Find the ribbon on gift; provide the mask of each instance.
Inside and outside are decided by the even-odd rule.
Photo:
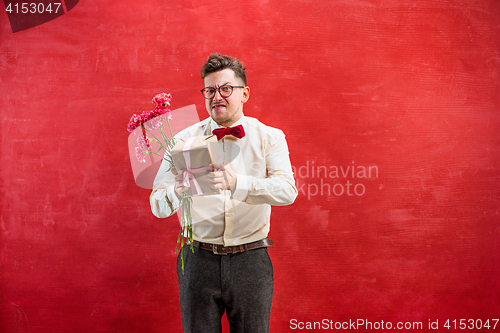
[[[191,145],[195,139],[195,137],[190,137],[187,141],[183,148],[183,155],[186,165],[186,170],[181,170],[177,171],[183,176],[183,185],[186,187],[191,187],[191,182],[193,183],[194,187],[192,191],[193,196],[198,196],[203,194],[202,190],[199,184],[194,176],[194,173],[199,173],[207,171],[212,169],[209,167],[204,167],[193,169],[191,169],[191,163],[189,149]]]

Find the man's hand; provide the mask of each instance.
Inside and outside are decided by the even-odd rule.
[[[230,165],[226,165],[219,169],[215,169],[213,163],[210,165],[214,171],[207,175],[211,181],[213,189],[225,189],[230,190],[233,194],[236,187],[236,182],[237,178]]]
[[[187,191],[190,188],[183,185],[183,176],[182,174],[178,174],[174,166],[171,170],[171,171],[175,177],[175,184],[174,191],[179,200],[181,199],[182,195],[182,193]]]
[[[213,171],[207,175],[207,176],[211,182],[214,189],[225,189],[230,190],[233,194],[236,187],[236,182],[237,178],[230,165],[226,165],[219,169],[215,169],[213,164],[210,165]],[[182,174],[177,173],[176,169],[173,167],[171,171],[175,177],[175,184],[174,191],[179,200],[180,200],[184,192],[188,191],[189,187],[184,186],[183,182],[183,178]]]

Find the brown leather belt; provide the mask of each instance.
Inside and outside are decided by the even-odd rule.
[[[250,250],[266,247],[273,247],[274,243],[271,238],[266,238],[255,242],[234,246],[225,246],[218,244],[207,243],[199,242],[194,240],[193,245],[205,250],[211,251],[215,254],[219,254],[223,255],[239,253]]]

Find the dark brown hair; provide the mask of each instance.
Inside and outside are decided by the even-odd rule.
[[[212,53],[201,69],[201,78],[203,79],[209,74],[227,69],[230,69],[234,71],[236,77],[242,80],[245,86],[247,85],[247,82],[244,64],[239,60],[237,58],[233,58],[226,55],[222,55],[218,53]]]

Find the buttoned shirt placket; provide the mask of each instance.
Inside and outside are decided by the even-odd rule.
[[[232,233],[234,226],[234,208],[231,191],[229,190],[224,190],[224,227],[223,242],[225,246],[229,244],[232,237]],[[224,161],[229,161],[231,154],[231,145],[227,143],[225,138],[223,138],[222,141]]]

